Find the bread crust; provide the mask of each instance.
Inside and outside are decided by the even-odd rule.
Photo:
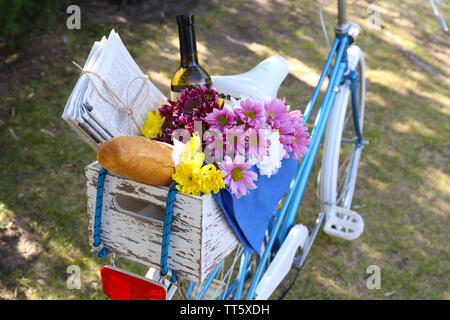
[[[119,136],[108,140],[99,147],[97,154],[97,161],[106,169],[144,183],[152,185],[166,186],[172,183],[172,175],[175,171],[175,167],[172,158],[172,148],[165,144],[139,136]]]

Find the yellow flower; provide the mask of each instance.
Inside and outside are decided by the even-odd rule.
[[[158,134],[162,135],[162,131],[161,129],[163,124],[165,120],[165,117],[161,117],[158,109],[160,105],[155,109],[155,112],[148,112],[147,115],[147,120],[146,120],[144,125],[141,129],[142,134],[147,138],[151,139],[157,137]]]
[[[199,135],[194,134],[188,143],[186,143],[186,147],[185,151],[181,154],[180,158],[181,162],[186,164],[191,163],[197,167],[199,168],[202,166],[204,159],[204,155],[203,153],[198,151],[201,147],[201,143]]]
[[[177,167],[175,172],[172,176],[173,180],[178,183],[176,188],[183,193],[188,194],[199,196],[201,195],[202,187],[202,171],[200,167],[198,167],[192,163],[185,163],[181,162]]]
[[[224,175],[213,164],[209,164],[202,167],[204,159],[204,154],[200,151],[201,145],[200,137],[198,135],[194,135],[186,144],[186,148],[180,157],[181,162],[177,167],[175,172],[172,176],[173,180],[178,183],[176,187],[178,190],[184,193],[199,196],[203,193],[207,194],[212,192],[217,193],[220,189],[225,188],[224,181],[223,182]]]
[[[205,193],[209,193],[211,192],[218,193],[220,189],[226,188],[225,187],[223,179],[224,178],[224,174],[219,171],[214,165],[210,164],[209,165],[203,166],[201,169],[203,174],[202,177],[202,192]]]

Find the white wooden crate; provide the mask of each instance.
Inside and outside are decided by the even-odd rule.
[[[108,171],[104,185],[101,232],[100,236],[103,244],[110,252],[122,257],[159,269],[163,228],[164,210],[169,187],[151,186]],[[182,278],[198,283],[204,280],[211,271],[215,269],[238,244],[238,240],[221,209],[210,194],[199,197],[177,193],[174,204],[169,249],[168,268]],[[99,163],[93,162],[85,168],[87,183],[87,203],[89,219],[89,242],[93,244],[93,226],[95,213],[98,172],[100,168]]]

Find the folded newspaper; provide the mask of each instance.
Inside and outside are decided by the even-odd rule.
[[[77,134],[95,150],[105,141],[113,137],[127,135],[140,135],[140,129],[144,124],[148,111],[153,111],[160,102],[167,99],[156,86],[147,78],[134,61],[116,32],[112,30],[107,38],[103,37],[100,41],[95,42],[82,69],[81,75],[76,84],[66,104],[62,117],[73,129]]]

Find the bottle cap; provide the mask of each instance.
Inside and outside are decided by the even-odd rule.
[[[194,23],[194,18],[193,14],[189,13],[184,14],[178,15],[176,17],[177,24],[180,25],[193,25]]]

